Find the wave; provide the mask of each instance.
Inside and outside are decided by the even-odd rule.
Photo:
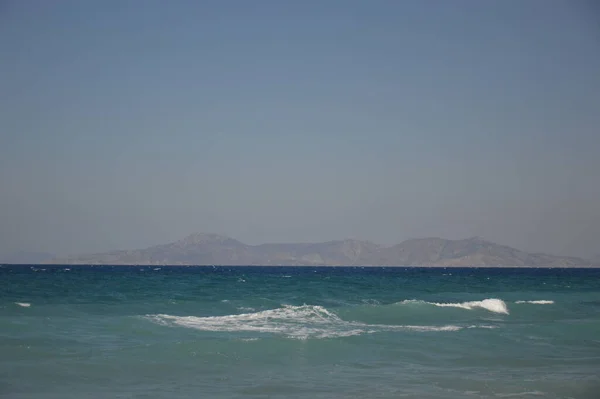
[[[466,328],[472,329],[476,329],[474,328],[481,329],[497,329],[498,327],[499,326],[487,325],[472,325]]]
[[[389,331],[440,332],[458,331],[467,328],[486,328],[490,326],[475,326],[463,327],[455,325],[430,326],[422,325],[393,325],[371,324],[343,320],[334,313],[321,306],[306,305],[298,306],[284,305],[284,307],[252,313],[246,313],[233,315],[201,317],[193,316],[177,316],[165,314],[147,315],[146,318],[161,325],[185,327],[203,331],[226,332],[248,332],[277,334],[296,339],[345,337]]]
[[[31,306],[31,304],[30,303],[16,302],[14,303],[17,305],[23,307],[27,307],[27,308]]]
[[[537,304],[541,305],[550,304],[554,304],[554,301],[552,300],[521,300],[514,302],[517,304]]]
[[[502,398],[516,397],[531,396],[544,396],[545,394],[544,392],[538,391],[527,391],[525,392],[513,393],[501,394],[499,393],[495,395]]]
[[[452,307],[464,309],[471,310],[478,308],[482,308],[491,312],[503,314],[509,314],[509,312],[506,303],[500,299],[491,298],[478,301],[471,301],[459,303],[446,303],[428,302],[420,300],[405,300],[396,304],[406,305],[404,304],[424,304],[431,305],[439,307]]]

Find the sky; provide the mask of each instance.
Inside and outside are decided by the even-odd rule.
[[[409,238],[434,236],[455,239],[476,236],[529,251],[589,257],[600,253],[600,8],[593,1],[521,0],[421,0],[191,1],[125,0],[85,1],[3,0],[0,6],[0,251],[45,251],[60,255],[138,248],[174,241],[194,232],[226,234],[249,244],[268,242],[311,242],[355,237],[390,246]]]

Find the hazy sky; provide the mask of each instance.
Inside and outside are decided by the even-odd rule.
[[[3,0],[0,7],[0,251],[39,250],[65,254],[141,247],[172,241],[196,231],[226,234],[248,243],[359,238],[390,245],[412,237],[435,236],[458,238],[477,236],[527,250],[588,256],[600,252],[600,9],[592,2],[542,0],[448,1],[437,0],[191,1],[57,1]]]

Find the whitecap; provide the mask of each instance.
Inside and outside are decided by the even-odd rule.
[[[512,393],[508,393],[504,394],[500,393],[494,394],[498,397],[507,398],[512,397],[533,396],[541,396],[545,395],[545,393],[540,391],[525,391],[527,392]]]
[[[409,330],[421,332],[426,332],[433,331],[431,332],[440,331],[458,331],[463,329],[463,327],[458,326],[454,325],[436,326],[414,326],[408,325],[406,326],[399,326],[399,327],[408,329]]]
[[[459,303],[446,303],[428,302],[420,300],[405,300],[397,304],[426,304],[435,306],[440,307],[451,307],[464,309],[468,310],[472,310],[477,308],[481,308],[487,310],[491,312],[505,314],[509,314],[509,312],[506,303],[500,299],[489,298],[479,301],[471,301]]]
[[[15,304],[22,307],[26,307],[27,308],[31,306],[31,304],[30,303],[16,302],[15,303]]]
[[[276,334],[295,339],[348,337],[358,335],[389,331],[438,332],[460,331],[464,327],[453,325],[431,326],[366,324],[361,322],[345,321],[334,313],[321,306],[306,305],[298,306],[284,305],[283,307],[256,312],[231,315],[202,317],[194,316],[177,316],[165,314],[147,315],[146,318],[156,323],[167,326],[176,326],[190,328],[202,331],[227,332],[244,332]]]
[[[554,304],[554,301],[552,300],[521,300],[514,302],[517,304],[536,304],[541,305],[550,304]]]
[[[191,316],[175,316],[163,314],[148,316],[152,320],[167,325],[172,324],[207,331],[238,331],[272,333],[280,333],[295,338],[307,338],[312,335],[324,336],[334,330],[334,324],[343,324],[340,318],[321,306],[294,306],[286,305],[281,308],[267,310],[254,313],[246,313],[235,315],[201,317]]]
[[[469,329],[495,329],[499,328],[497,326],[489,325],[473,325],[466,327]]]

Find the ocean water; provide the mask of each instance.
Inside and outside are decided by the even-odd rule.
[[[600,398],[600,269],[527,269],[240,267],[152,267],[0,266],[0,397],[14,398],[408,398]]]

